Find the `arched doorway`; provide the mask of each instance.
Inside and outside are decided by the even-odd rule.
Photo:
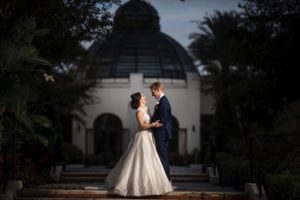
[[[121,120],[116,115],[110,114],[103,114],[98,117],[97,118],[94,123],[94,150],[95,154],[100,156],[103,161],[103,164],[108,164],[116,162],[119,158],[121,154],[122,148],[122,131],[123,129]]]
[[[172,139],[169,144],[169,152],[173,154],[178,155],[179,153],[179,124],[177,119],[173,116],[172,117]]]

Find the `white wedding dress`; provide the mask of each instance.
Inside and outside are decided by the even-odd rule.
[[[160,195],[167,193],[172,191],[172,186],[167,177],[156,150],[154,139],[151,130],[139,130],[132,139],[131,144],[129,147],[106,178],[105,181],[108,187],[112,189],[113,193],[115,193],[124,196],[137,196]],[[137,112],[142,111],[144,115],[144,120],[149,123],[150,117],[147,112],[147,108],[144,109],[138,109]]]

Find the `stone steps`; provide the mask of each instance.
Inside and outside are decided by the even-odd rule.
[[[171,192],[165,195],[156,196],[134,197],[125,197],[110,193],[109,191],[101,190],[64,190],[42,189],[23,189],[17,192],[17,196],[15,200],[39,200],[37,199],[44,200],[51,200],[49,199],[57,200],[62,199],[60,200],[67,199],[83,199],[81,200],[87,199],[91,200],[100,199],[184,199],[215,200],[249,200],[249,197],[247,193],[239,192],[206,192],[184,191],[177,191]]]
[[[75,182],[104,182],[104,180],[107,175],[108,174],[97,173],[77,172],[66,172],[62,173],[60,178],[60,182],[66,183]],[[173,183],[201,183],[208,182],[208,176],[205,174],[201,175],[185,174],[182,174],[178,175],[171,175],[171,179]]]
[[[249,196],[248,193],[238,191],[232,188],[225,188],[209,183],[208,176],[199,169],[178,167],[173,167],[171,173],[172,184],[174,187],[174,191],[165,195],[157,196],[133,197],[125,197],[114,194],[107,190],[107,188],[104,183],[104,180],[110,170],[98,167],[92,168],[70,168],[66,171],[61,173],[60,179],[60,183],[50,183],[32,188],[24,188],[18,191],[16,200],[79,200],[113,199],[178,199],[221,200],[249,200]]]

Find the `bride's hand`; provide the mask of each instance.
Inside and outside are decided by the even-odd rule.
[[[153,127],[157,127],[155,128],[161,127],[164,125],[158,121],[161,121],[159,120],[158,120],[153,123]]]

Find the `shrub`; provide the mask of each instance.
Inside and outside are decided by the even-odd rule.
[[[64,162],[70,164],[78,164],[83,162],[83,154],[81,150],[77,147],[73,145],[66,143],[64,143],[62,147],[63,159]]]
[[[47,183],[49,179],[49,176],[50,168],[46,166],[43,168],[40,163],[32,162],[31,158],[27,158],[21,159],[17,156],[16,165],[16,173],[15,175],[17,180],[22,180],[23,182],[24,187],[31,187]]]
[[[221,185],[226,186],[232,186],[238,189],[243,189],[244,185],[244,183],[248,181],[249,179],[249,162],[247,158],[245,157],[238,156],[234,156],[224,153],[217,153],[217,158],[219,169],[221,181]]]
[[[282,173],[278,174],[270,174],[266,176],[265,183],[266,181],[265,186],[269,199],[274,200],[299,200],[300,198],[300,175],[292,174],[288,171]]]
[[[177,153],[169,153],[169,161],[171,165],[175,165],[182,166],[188,165],[188,157],[186,156],[180,155]]]

